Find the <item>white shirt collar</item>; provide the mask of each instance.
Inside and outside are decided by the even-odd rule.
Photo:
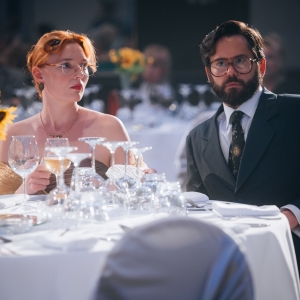
[[[228,106],[223,104],[224,111],[226,118],[226,129],[228,128],[229,122],[230,117],[232,113],[236,110],[244,112],[245,114],[251,118],[253,118],[261,95],[263,90],[261,86],[260,85],[256,93],[248,100],[242,104],[236,109],[234,109]]]

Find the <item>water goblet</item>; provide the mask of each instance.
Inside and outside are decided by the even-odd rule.
[[[82,137],[77,140],[87,143],[88,144],[89,144],[91,150],[92,158],[92,168],[96,174],[95,156],[95,149],[98,144],[106,140],[106,138],[102,137]]]
[[[135,155],[137,172],[137,179],[135,184],[129,189],[130,195],[129,212],[135,211],[139,213],[145,214],[152,213],[153,198],[153,194],[151,189],[148,187],[142,184],[141,177],[139,176],[140,172],[140,155],[144,152],[148,150],[152,149],[152,147],[133,147],[129,150]]]
[[[28,210],[33,208],[25,204],[27,198],[26,191],[26,177],[30,174],[35,170],[38,165],[39,161],[39,155],[38,148],[35,136],[12,136],[11,139],[8,152],[8,162],[13,171],[22,177],[23,181],[23,201],[21,205],[21,210]]]
[[[121,145],[124,151],[124,174],[119,180],[119,182],[124,183],[130,188],[131,187],[135,184],[135,181],[132,177],[128,176],[127,172],[128,160],[128,156],[130,148],[140,143],[136,141],[130,141],[125,144]]]
[[[155,216],[186,216],[186,209],[185,200],[182,195],[182,191],[179,182],[160,182],[157,186],[156,196],[154,202]]]

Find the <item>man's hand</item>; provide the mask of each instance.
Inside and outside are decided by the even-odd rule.
[[[287,210],[283,210],[281,213],[285,215],[287,218],[288,219],[291,230],[292,230],[299,225],[299,224],[295,216],[291,211],[286,209]]]

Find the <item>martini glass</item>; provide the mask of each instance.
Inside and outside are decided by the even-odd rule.
[[[130,141],[126,143],[128,144],[121,145],[124,151],[124,160],[125,164],[124,169],[124,175],[119,180],[119,182],[124,183],[130,188],[131,187],[134,185],[135,181],[132,177],[128,176],[127,171],[128,162],[128,158],[129,150],[133,147],[140,143],[136,141]]]
[[[103,144],[101,145],[107,148],[110,152],[110,167],[113,168],[114,164],[115,164],[114,159],[115,152],[117,148],[124,145],[128,145],[129,142],[127,141],[106,141],[100,144]],[[106,187],[107,191],[112,192],[120,189],[117,183],[117,179],[115,176],[113,171],[112,173],[112,177],[107,180]]]
[[[95,149],[98,144],[106,140],[106,138],[102,137],[82,137],[77,140],[87,143],[90,146],[92,155],[92,168],[96,174],[95,157]]]
[[[106,188],[105,193],[107,198],[108,208],[108,213],[111,219],[118,219],[126,217],[127,213],[126,210],[128,198],[128,193],[127,189],[118,182],[118,178],[114,174],[114,170],[111,177],[107,179],[106,184]],[[106,142],[100,143],[109,150],[111,155],[110,160],[110,167],[113,168],[114,164],[114,157],[116,149],[121,146],[126,145],[130,142],[127,141],[108,141]]]

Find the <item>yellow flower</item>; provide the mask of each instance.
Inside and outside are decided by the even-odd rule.
[[[6,138],[6,134],[5,130],[7,125],[12,124],[14,119],[17,116],[12,113],[18,109],[15,107],[11,107],[9,108],[0,108],[0,140],[5,140]]]

